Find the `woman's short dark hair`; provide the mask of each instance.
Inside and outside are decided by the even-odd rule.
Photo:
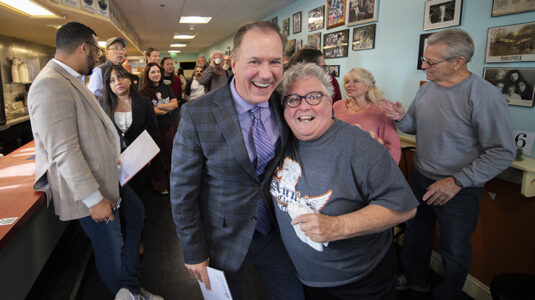
[[[117,97],[110,87],[110,83],[112,71],[116,72],[118,78],[126,78],[130,79],[129,96],[133,99],[137,96],[137,92],[136,85],[132,82],[131,75],[122,65],[112,65],[107,68],[104,74],[104,84],[102,96],[100,100],[101,105],[106,113],[111,117],[117,106],[118,101]],[[134,106],[134,101],[132,101],[132,106]]]
[[[299,63],[314,63],[318,65],[319,65],[319,58],[323,56],[322,52],[320,50],[309,48],[304,48],[296,52],[291,56],[289,61],[287,65],[287,68]]]

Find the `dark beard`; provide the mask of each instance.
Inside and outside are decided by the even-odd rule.
[[[87,62],[88,70],[81,75],[91,75],[93,70],[96,63],[96,59],[94,59],[92,55],[89,55],[86,60]]]

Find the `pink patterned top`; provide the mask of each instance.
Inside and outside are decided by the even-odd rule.
[[[384,140],[384,144],[389,151],[394,160],[399,164],[401,153],[401,149],[399,137],[394,123],[389,119],[386,116],[383,108],[376,104],[371,104],[365,110],[358,113],[354,113],[349,111],[346,104],[347,99],[338,101],[333,104],[334,114],[335,117],[350,124],[359,124],[363,130],[374,131],[380,139]],[[385,99],[381,99],[381,102],[389,101]]]

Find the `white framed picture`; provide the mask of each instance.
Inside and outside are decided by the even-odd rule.
[[[462,4],[462,0],[430,0],[425,3],[424,21],[423,30],[429,30],[448,27],[460,25],[461,17]]]

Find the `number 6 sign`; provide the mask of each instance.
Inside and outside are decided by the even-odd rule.
[[[521,148],[523,152],[524,155],[530,155],[532,154],[532,150],[533,144],[535,137],[535,133],[523,130],[514,130],[513,132],[516,145],[517,148]]]

